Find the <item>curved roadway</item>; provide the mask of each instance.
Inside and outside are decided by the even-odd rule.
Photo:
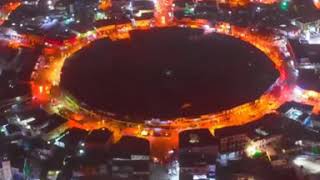
[[[164,157],[168,150],[177,147],[178,137],[179,132],[186,129],[199,128],[209,128],[213,133],[215,128],[245,124],[259,119],[265,115],[273,112],[284,103],[292,100],[315,106],[314,113],[320,113],[320,96],[319,92],[311,91],[302,89],[296,86],[296,78],[297,74],[294,65],[294,59],[286,39],[277,39],[272,35],[267,36],[258,34],[250,31],[250,29],[233,26],[222,22],[217,25],[213,26],[206,20],[193,20],[189,19],[179,20],[175,20],[172,16],[172,0],[159,0],[156,4],[155,18],[150,20],[144,20],[136,21],[134,25],[130,23],[117,25],[110,25],[86,32],[78,36],[75,42],[68,41],[62,46],[56,47],[46,45],[38,61],[46,65],[36,68],[31,77],[31,87],[34,101],[40,104],[49,112],[58,114],[70,120],[55,131],[48,134],[46,138],[50,139],[56,137],[62,132],[71,127],[77,127],[89,130],[105,127],[112,131],[117,139],[124,135],[132,135],[146,138],[150,140],[153,155],[159,157]],[[216,32],[238,38],[251,44],[265,53],[274,64],[275,68],[279,71],[280,76],[277,80],[259,99],[216,114],[209,114],[190,119],[183,117],[167,121],[150,120],[143,123],[130,123],[116,119],[111,115],[98,112],[93,112],[84,107],[71,96],[62,91],[59,87],[61,69],[66,59],[95,40],[108,37],[112,40],[125,39],[130,38],[129,32],[134,29],[148,29],[154,27],[175,26],[200,29],[204,29],[205,33]],[[31,37],[22,35],[18,35],[9,42],[17,47],[22,46],[29,46],[38,43],[43,43],[40,37]],[[165,137],[155,137],[151,135],[155,130],[154,126],[164,132]]]

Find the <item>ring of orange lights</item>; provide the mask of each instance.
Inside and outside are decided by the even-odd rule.
[[[257,100],[243,104],[228,110],[225,110],[219,113],[202,115],[197,118],[192,118],[180,117],[175,119],[164,121],[151,121],[147,120],[142,123],[128,122],[117,119],[109,114],[101,112],[94,112],[83,106],[74,98],[59,87],[60,77],[61,71],[66,59],[95,40],[103,38],[109,38],[113,41],[130,38],[130,30],[148,30],[154,26],[152,20],[144,20],[136,21],[134,25],[130,23],[104,26],[82,34],[72,41],[68,40],[64,42],[62,46],[58,45],[46,44],[47,46],[37,62],[43,66],[36,67],[31,79],[31,87],[34,101],[42,104],[43,108],[51,113],[55,113],[69,120],[67,127],[77,127],[87,129],[93,129],[105,127],[115,133],[126,134],[138,136],[140,134],[150,134],[140,132],[152,131],[154,127],[160,128],[168,130],[172,129],[180,131],[180,130],[194,128],[209,128],[210,130],[219,127],[239,125],[259,119],[265,115],[273,112],[281,105],[288,100],[289,96],[292,92],[295,83],[291,75],[291,69],[288,62],[281,51],[279,46],[285,47],[285,40],[275,40],[274,35],[260,35],[252,31],[248,28],[243,28],[232,26],[227,23],[220,23],[212,27],[209,22],[205,20],[197,20],[185,19],[172,22],[169,26],[174,26],[191,28],[204,29],[204,33],[215,32],[235,37],[247,42],[264,52],[273,63],[280,75],[276,82],[263,94]]]

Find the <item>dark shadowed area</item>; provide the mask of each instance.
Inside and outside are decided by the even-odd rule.
[[[166,28],[132,32],[132,39],[113,42],[107,39],[98,40],[77,53],[68,60],[63,69],[61,86],[77,98],[92,108],[114,113],[131,121],[136,121],[140,119],[160,118],[164,119],[182,116],[194,116],[224,110],[258,98],[278,77],[278,72],[274,69],[271,61],[260,51],[249,44],[233,38],[217,34],[213,34],[204,36],[200,30],[194,30],[183,28]]]

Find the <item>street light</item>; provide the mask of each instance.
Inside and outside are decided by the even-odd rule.
[[[54,8],[52,0],[48,0],[47,2],[49,10],[53,10]]]
[[[245,151],[248,157],[252,157],[253,158],[258,156],[261,155],[261,151],[260,150],[256,145],[257,144],[251,143],[246,147]]]
[[[80,149],[79,152],[80,157],[81,156],[85,153],[84,149]]]
[[[148,130],[143,129],[141,132],[141,135],[144,136],[148,136],[149,133]]]
[[[290,1],[292,0],[282,0],[280,3],[280,9],[284,11],[287,11],[289,9]]]

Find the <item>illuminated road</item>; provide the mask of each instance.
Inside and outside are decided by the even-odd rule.
[[[320,9],[320,0],[313,0],[314,4],[317,9]]]
[[[210,27],[208,22],[204,20],[193,20],[187,19],[182,21],[173,21],[171,26],[182,26],[192,28],[205,29],[205,33],[212,31],[229,35],[243,40],[254,45],[265,53],[274,63],[275,67],[280,73],[280,77],[265,94],[255,101],[247,103],[231,109],[215,114],[209,114],[191,119],[182,117],[163,122],[157,124],[146,121],[146,123],[132,123],[119,120],[107,115],[93,112],[80,106],[80,103],[65,92],[59,88],[60,76],[61,70],[67,58],[93,41],[100,38],[109,37],[113,40],[124,39],[130,38],[129,32],[133,29],[145,29],[150,27],[151,21],[137,21],[135,27],[130,24],[114,25],[106,26],[86,33],[79,36],[74,44],[66,44],[65,48],[57,47],[53,47],[45,49],[43,55],[39,60],[44,62],[38,64],[46,64],[43,68],[39,67],[33,74],[32,78],[33,82],[32,87],[33,93],[35,100],[46,105],[46,110],[59,114],[69,120],[69,126],[87,129],[93,129],[105,127],[114,132],[117,139],[123,134],[144,137],[149,139],[152,145],[154,154],[164,154],[169,149],[176,148],[177,142],[177,135],[179,131],[192,128],[208,128],[213,131],[216,127],[222,127],[234,125],[239,125],[259,119],[266,114],[273,112],[283,103],[292,99],[295,77],[291,72],[294,72],[289,65],[290,60],[286,60],[282,59],[282,54],[279,50],[279,44],[285,43],[285,40],[279,41],[274,41],[273,36],[267,37],[252,33],[250,30],[231,26],[226,23],[222,23],[214,27]],[[156,138],[152,136],[153,130],[152,126],[154,126],[165,129],[171,137],[169,138]]]
[[[116,25],[110,25],[95,29],[79,35],[75,40],[71,41],[66,40],[62,46],[46,44],[35,68],[31,78],[31,86],[34,102],[41,104],[44,109],[51,113],[56,113],[69,120],[68,122],[46,136],[48,140],[56,137],[67,128],[76,127],[90,130],[104,127],[113,132],[116,140],[123,135],[131,135],[146,138],[150,140],[152,154],[157,157],[163,158],[168,151],[173,148],[177,148],[178,140],[178,134],[181,130],[196,128],[209,128],[213,133],[215,128],[245,124],[259,119],[265,115],[273,112],[284,103],[293,100],[307,104],[314,105],[314,113],[320,113],[320,94],[317,92],[305,90],[296,87],[296,71],[294,67],[294,61],[292,53],[290,53],[286,39],[277,39],[272,35],[260,35],[252,31],[248,28],[242,28],[230,25],[222,22],[215,26],[213,26],[206,20],[199,19],[195,20],[187,19],[177,20],[172,17],[172,0],[157,0],[156,5],[155,19],[146,20],[137,20],[133,26],[131,23]],[[114,41],[131,38],[129,32],[132,30],[149,29],[153,27],[163,27],[168,26],[185,27],[197,29],[204,29],[204,34],[209,34],[215,32],[238,38],[251,44],[265,53],[274,64],[274,67],[279,71],[280,75],[276,82],[258,99],[218,113],[202,115],[196,118],[191,118],[181,117],[165,121],[156,121],[146,120],[145,123],[136,123],[128,122],[117,119],[111,115],[106,113],[98,113],[81,106],[81,103],[61,89],[59,87],[61,71],[66,59],[95,40],[107,37]],[[13,39],[11,43],[17,46],[31,46],[35,44],[45,44],[40,38],[20,35],[17,39]],[[164,133],[166,137],[156,137],[152,135],[156,129]]]
[[[21,5],[20,1],[13,1],[9,3],[4,5],[5,6],[0,7],[0,25],[2,25],[7,19],[11,13],[12,12],[16,9]]]

